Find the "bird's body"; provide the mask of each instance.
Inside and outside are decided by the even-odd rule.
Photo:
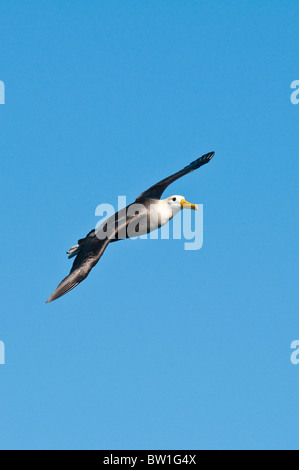
[[[188,203],[183,196],[174,196],[161,200],[160,198],[166,187],[177,179],[209,162],[215,153],[211,152],[193,162],[182,170],[166,178],[150,188],[140,195],[134,203],[121,210],[112,216],[96,229],[88,233],[86,237],[78,241],[78,244],[70,248],[67,253],[69,258],[76,257],[69,275],[62,281],[46,303],[48,303],[60,297],[70,291],[86,278],[91,270],[99,260],[103,254],[109,243],[128,238],[145,235],[159,228],[167,223],[183,208],[197,209],[197,205]]]

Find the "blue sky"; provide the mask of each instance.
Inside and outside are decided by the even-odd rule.
[[[298,448],[298,401],[299,367],[290,363],[290,342],[299,339],[298,272],[298,141],[299,107],[291,104],[291,82],[298,79],[298,2],[259,1],[63,1],[0,2],[1,78],[6,87],[6,104],[0,106],[1,144],[2,256],[0,338],[5,344],[6,364],[0,366],[0,449],[183,449]],[[110,246],[86,281],[62,299],[48,306],[44,302],[72,266],[64,252],[96,225],[95,207],[102,202],[116,204],[118,195],[126,195],[130,201],[155,182],[212,149],[217,152],[211,163],[172,185],[164,195],[181,194],[194,203],[204,204],[204,245],[200,251],[184,251],[184,240],[130,240]]]

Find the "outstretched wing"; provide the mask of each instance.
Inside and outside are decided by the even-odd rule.
[[[76,257],[69,275],[60,283],[54,292],[47,301],[48,303],[53,301],[67,293],[74,288],[86,278],[91,270],[100,259],[110,241],[109,239],[100,240],[94,235],[81,240],[80,248]]]
[[[213,157],[215,153],[211,152],[204,155],[193,162],[178,172],[164,179],[151,187],[141,194],[136,200],[136,202],[146,198],[156,199],[160,199],[162,194],[169,185],[178,179],[187,174],[197,169],[201,166],[209,162]]]
[[[111,242],[119,240],[119,233],[124,233],[124,238],[126,238],[126,226],[138,215],[127,216],[127,207],[112,216],[106,221],[96,230],[89,232],[85,238],[79,240],[77,245],[73,247],[67,252],[70,257],[76,256],[70,273],[58,286],[54,292],[47,301],[47,303],[51,302],[66,294],[74,288],[86,278],[91,270],[97,263],[103,254],[108,244]]]

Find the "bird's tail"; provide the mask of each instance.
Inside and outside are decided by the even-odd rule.
[[[68,257],[69,259],[77,255],[80,250],[80,248],[79,244],[72,246],[67,252]]]
[[[49,303],[55,300],[64,295],[77,286],[83,279],[80,279],[78,275],[77,271],[74,271],[69,274],[66,278],[64,278],[50,297],[45,303]]]

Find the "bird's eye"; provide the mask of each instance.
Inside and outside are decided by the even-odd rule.
[[[176,201],[176,198],[173,198],[173,201]]]

